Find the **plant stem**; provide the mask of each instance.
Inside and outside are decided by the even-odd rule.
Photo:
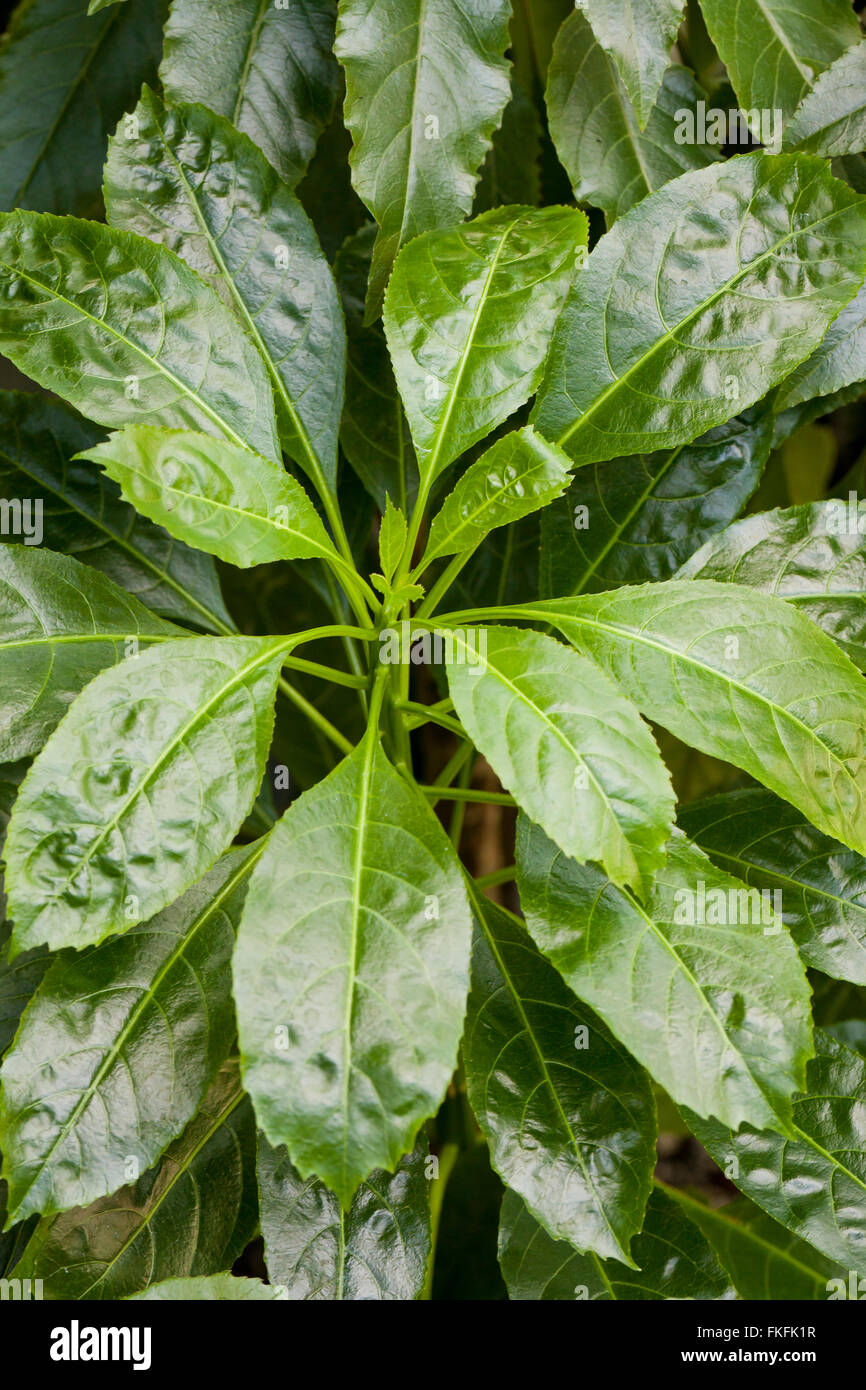
[[[482,803],[509,806],[517,806],[516,800],[509,794],[485,791],[468,787],[447,787],[436,785],[419,785],[418,790],[427,795],[433,797],[434,801],[443,800],[471,803]]]
[[[475,879],[476,887],[481,890],[514,881],[516,877],[516,865],[512,865],[495,870]]]
[[[319,728],[321,732],[345,754],[351,753],[354,746],[327,718],[298,691],[293,688],[287,681],[280,677],[277,688],[314,724]]]
[[[368,682],[367,678],[362,675],[351,674],[311,661],[301,658],[289,657],[283,662],[284,666],[293,669],[318,677],[329,682],[350,688],[367,690]]]
[[[453,558],[441,574],[417,609],[414,615],[416,619],[428,618],[434,611],[440,601],[464,567],[472,557],[477,549],[477,545],[465,550]]]
[[[427,706],[413,701],[401,699],[395,702],[396,708],[413,716],[406,721],[406,727],[411,730],[428,722],[433,722],[450,731],[460,738],[465,738],[465,732],[457,720],[439,712],[437,705]]]
[[[445,1143],[438,1156],[438,1174],[431,1187],[430,1200],[430,1224],[431,1244],[424,1287],[420,1299],[430,1301],[432,1293],[435,1260],[442,1209],[447,1184],[460,1153],[460,1146],[456,1143]]]
[[[439,787],[448,787],[468,759],[474,756],[475,749],[471,741],[465,741],[452,756],[435,779],[434,786]]]

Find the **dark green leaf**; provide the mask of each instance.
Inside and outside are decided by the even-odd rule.
[[[670,59],[670,51],[683,16],[684,0],[628,0],[627,13],[619,0],[577,0],[600,44],[614,59],[637,116],[640,129],[646,127],[656,101],[657,93]]]
[[[510,99],[504,110],[501,126],[493,134],[491,146],[480,174],[473,207],[475,215],[499,206],[515,204],[537,206],[541,201],[541,169],[542,127],[537,108],[519,80],[515,69],[512,76]]]
[[[801,103],[785,131],[783,144],[785,149],[798,148],[808,152],[829,157],[836,157],[856,154],[866,149],[866,43],[859,42],[849,49],[823,73]]]
[[[811,356],[794,371],[783,384],[774,403],[775,410],[780,413],[803,402],[811,401],[816,398],[830,396],[844,388],[866,380],[866,286],[864,286],[830,326],[823,340]],[[827,403],[819,413],[827,413],[832,404]]]

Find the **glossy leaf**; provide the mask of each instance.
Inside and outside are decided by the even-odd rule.
[[[286,640],[271,638],[193,638],[135,658],[93,680],[36,759],[16,803],[6,843],[7,887],[15,950],[44,942],[56,948],[94,944],[153,916],[210,869],[240,827],[258,794],[273,725],[273,700]]]
[[[831,396],[845,388],[866,380],[866,286],[864,286],[830,326],[823,340],[810,357],[795,370],[783,384],[775,401],[775,410],[780,413],[803,402],[811,401],[818,397]],[[833,403],[825,403],[824,408],[816,413],[827,413],[827,406]]]
[[[841,1277],[847,1282],[847,1271],[789,1232],[744,1197],[720,1207],[710,1207],[679,1191],[666,1188],[667,1192],[705,1236],[719,1261],[728,1273],[740,1297],[749,1300],[819,1301],[827,1299],[830,1279]]]
[[[819,73],[841,56],[860,37],[856,17],[847,0],[701,0],[701,11],[712,39],[726,67],[741,107],[747,114],[757,110],[780,112],[783,120],[788,120]]]
[[[815,829],[799,812],[764,789],[746,789],[707,799],[683,808],[678,819],[682,827],[721,868],[759,889],[781,893],[781,914],[806,963],[831,976],[866,985],[866,861],[834,839]]]
[[[577,0],[600,44],[614,59],[642,129],[647,125],[664,73],[668,66],[670,54],[683,14],[684,5],[681,0],[630,0],[627,15],[617,0]]]
[[[646,906],[612,884],[597,868],[580,866],[560,852],[539,828],[521,817],[518,823],[518,878],[523,908],[532,935],[574,992],[598,1014],[673,1099],[705,1115],[725,1116],[733,1128],[745,1120],[783,1132],[790,1126],[791,1094],[803,1086],[806,1059],[812,1055],[808,983],[792,942],[764,903],[742,898],[743,884],[719,870],[680,834],[671,839]]]
[[[779,1135],[747,1126],[734,1135],[718,1125],[687,1114],[688,1123],[702,1143],[742,1191],[778,1222],[847,1270],[866,1274],[866,1146],[863,1139],[862,1114],[866,1089],[866,1061],[819,1029],[815,1031],[817,1055],[809,1064],[805,1092],[794,1104],[794,1136],[783,1140]]]
[[[509,97],[508,66],[503,55],[509,44],[509,0],[476,0],[469,12],[456,0],[383,0],[372,6],[368,0],[340,0],[335,51],[346,72],[345,122],[353,137],[352,168],[354,186],[381,229],[373,254],[367,304],[368,321],[378,317],[390,273],[400,247],[419,234],[456,223],[471,210],[478,171]]]
[[[481,170],[473,205],[473,213],[477,214],[501,206],[515,204],[537,206],[541,201],[542,128],[537,107],[522,85],[515,68],[512,74],[510,99],[504,110],[501,125],[493,134],[491,146]]]
[[[812,156],[757,153],[682,175],[642,201],[600,240],[577,279],[558,322],[533,418],[542,434],[561,444],[578,465],[687,443],[760,399],[818,346],[833,319],[861,286],[866,268],[866,202],[837,180]]]
[[[34,1212],[52,1214],[109,1194],[128,1181],[131,1162],[139,1173],[149,1168],[195,1114],[234,1042],[235,1024],[230,988],[230,962],[247,879],[263,846],[226,855],[193,889],[151,921],[76,957],[59,956],[26,1009],[16,1040],[3,1061],[0,1130],[10,1218],[17,1221]]]
[[[856,154],[866,149],[866,43],[855,43],[819,77],[794,114],[784,133],[784,148],[796,148],[819,155],[834,157]]]
[[[105,576],[71,558],[26,545],[4,545],[0,547],[0,759],[11,761],[36,752],[61,719],[81,689],[100,671],[126,659],[147,644],[185,636],[182,630],[160,619]]]
[[[410,1301],[419,1298],[424,1285],[430,1247],[429,1184],[424,1151],[420,1147],[400,1161],[395,1173],[373,1172],[359,1188],[347,1212],[322,1182],[312,1177],[303,1181],[292,1165],[285,1148],[273,1149],[260,1135],[258,1161],[262,1229],[269,1280],[291,1301]]]
[[[570,461],[566,455],[528,427],[508,433],[491,446],[460,478],[431,523],[424,559],[428,563],[434,559],[476,548],[490,532],[546,506],[561,494],[569,479]]]
[[[233,1276],[227,1273],[217,1275],[169,1279],[151,1285],[140,1293],[129,1295],[126,1301],[272,1301],[283,1298],[282,1291],[257,1279]]]
[[[462,1024],[467,984],[471,921],[460,869],[444,831],[418,792],[391,767],[377,743],[369,737],[323,781],[302,796],[278,823],[250,887],[239,934],[234,973],[244,1077],[262,1129],[273,1145],[285,1144],[301,1178],[321,1177],[347,1210],[357,1189],[375,1167],[392,1169],[412,1144],[421,1122],[436,1109],[454,1065]]]
[[[81,456],[100,466],[121,488],[123,499],[177,538],[242,568],[280,559],[336,558],[336,552],[313,505],[301,485],[279,465],[250,450],[195,432],[166,430],[150,426],[129,426]]]
[[[31,505],[42,504],[44,543],[98,570],[162,617],[216,631],[228,629],[232,623],[225,609],[213,559],[174,540],[163,529],[155,527],[120,500],[120,490],[95,467],[74,457],[103,440],[103,432],[87,424],[70,409],[40,394],[0,391],[0,497],[14,506],[14,499],[30,498]]]
[[[689,70],[679,65],[667,67],[647,121],[640,124],[614,61],[599,43],[585,15],[577,8],[557,34],[547,81],[546,102],[550,131],[560,159],[569,176],[577,200],[602,208],[609,225],[647,195],[687,170],[701,168],[717,158],[717,150],[700,140],[679,141],[678,134],[690,112],[694,120],[698,101],[706,98]]]
[[[703,541],[737,516],[757,486],[771,449],[774,417],[761,407],[714,429],[694,442],[671,450],[602,462],[577,470],[564,497],[545,510],[542,519],[542,593],[557,597],[604,590],[625,584],[668,579]]]
[[[105,177],[106,212],[111,225],[139,233],[177,253],[211,284],[233,311],[266,364],[275,395],[281,445],[313,479],[324,479],[331,491],[336,491],[337,441],[344,386],[345,335],[332,275],[303,208],[249,137],[236,131],[228,121],[199,105],[164,106],[146,87],[134,115],[133,135],[123,124],[111,141]]]
[[[680,570],[677,578],[695,578],[742,584],[785,599],[827,632],[862,670],[866,670],[866,513],[859,508],[856,496],[852,499],[836,499],[766,512],[744,518],[706,543]]]
[[[472,973],[463,1055],[470,1103],[491,1148],[491,1163],[551,1236],[569,1241],[575,1248],[633,1265],[629,1252],[632,1238],[641,1230],[655,1159],[655,1105],[648,1077],[593,1014],[578,1003],[520,923],[478,895]]]
[[[638,1268],[634,1270],[615,1260],[601,1260],[591,1254],[582,1255],[566,1242],[553,1240],[513,1192],[508,1191],[503,1202],[500,1227],[499,1258],[511,1299],[517,1301],[712,1300],[724,1297],[728,1283],[706,1240],[669,1199],[656,1191],[651,1195],[645,1228],[632,1245]]]
[[[386,500],[386,506],[380,527],[379,540],[379,553],[382,572],[385,578],[390,581],[396,569],[404,549],[407,535],[407,526],[405,514],[393,505],[389,496]]]
[[[158,1167],[143,1174],[136,1182],[89,1206],[41,1220],[16,1270],[16,1276],[42,1278],[47,1300],[122,1299],[164,1279],[211,1275],[229,1270],[255,1232],[257,1221],[255,1170],[255,1134],[252,1110],[238,1083],[237,1064],[229,1061],[221,1071],[198,1114],[166,1152]]]
[[[11,929],[6,920],[6,906],[2,871],[0,867],[0,1059],[4,1055],[15,1034],[23,1010],[37,988],[51,960],[50,954],[42,948],[19,954],[13,962],[8,959],[8,940]],[[7,825],[18,789],[27,767],[26,761],[0,768],[0,864]],[[0,1181],[0,1231],[5,1223],[5,1183]],[[0,1253],[0,1278],[3,1273],[3,1255]],[[0,1252],[3,1250],[3,1239],[0,1235]]]
[[[675,809],[668,775],[651,734],[635,710],[597,666],[547,635],[499,626],[474,632],[471,650],[467,638],[455,632],[452,653],[447,653],[449,689],[463,727],[526,812],[574,859],[600,861],[614,880],[643,893],[661,862]]]
[[[209,0],[173,0],[165,34],[165,52],[159,75],[170,103],[198,101],[251,137],[282,176],[292,187],[306,170],[321,132],[331,118],[339,86],[339,70],[332,54],[336,6],[333,0],[281,0],[279,7],[270,0],[237,0],[214,7]]]
[[[187,265],[167,250],[133,234],[87,222],[30,213],[13,213],[0,217],[0,348],[21,370],[96,421],[110,427],[139,423],[202,430],[278,459],[271,390],[265,366],[228,309]]]
[[[16,7],[0,53],[0,209],[7,212],[16,206],[54,213],[96,217],[101,216],[101,175],[109,133],[136,99],[141,83],[155,78],[162,42],[162,27],[168,8],[166,0],[130,0],[121,8],[90,19],[81,0],[32,0]]]
[[[582,651],[602,664],[646,717],[656,721],[688,745],[738,766],[799,808],[820,829],[862,853],[866,852],[866,777],[860,733],[866,713],[866,690],[859,672],[829,637],[790,604],[748,588],[705,580],[676,581],[532,605],[533,617],[551,622]]]

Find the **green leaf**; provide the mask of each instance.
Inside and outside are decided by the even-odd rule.
[[[145,644],[184,637],[183,631],[162,620],[97,571],[70,558],[30,546],[5,544],[0,549],[0,760],[11,761],[37,752],[82,688],[101,670],[133,655]]]
[[[127,1301],[273,1301],[283,1298],[281,1291],[254,1278],[236,1277],[229,1274],[169,1279],[152,1285],[139,1293],[128,1296]]]
[[[509,97],[508,65],[504,56],[509,43],[509,0],[476,0],[468,13],[457,0],[441,0],[433,7],[424,0],[384,0],[372,7],[368,0],[340,0],[335,51],[346,72],[345,122],[353,137],[352,168],[354,188],[373,215],[380,229],[373,255],[367,302],[368,322],[378,317],[390,272],[400,247],[420,233],[451,225],[470,212],[478,171]]]
[[[810,153],[830,157],[836,157],[856,154],[866,149],[866,43],[860,41],[847,50],[821,75],[804,98],[785,130],[783,145],[785,149],[798,148]]]
[[[6,845],[7,887],[15,951],[44,942],[56,948],[94,944],[156,914],[211,868],[245,819],[260,787],[273,724],[273,700],[287,639],[274,638],[192,638],[144,654],[102,674],[91,682],[37,757],[16,802]]]
[[[634,1265],[628,1251],[633,1238],[641,1229],[655,1161],[656,1127],[655,1104],[648,1077],[594,1016],[576,1001],[547,960],[535,948],[523,925],[477,894],[472,976],[463,1049],[469,1100],[491,1148],[491,1162],[505,1182],[519,1194],[550,1235],[567,1240],[578,1249]]]
[[[820,72],[829,66],[860,38],[857,18],[847,0],[738,0],[733,6],[729,0],[700,0],[706,26],[728,72],[742,110],[752,119],[762,111],[779,111],[784,121],[789,118]],[[752,126],[754,135],[761,139],[760,127]],[[777,122],[777,136],[782,134]]]
[[[686,1113],[685,1118],[699,1139],[736,1185],[775,1220],[847,1270],[866,1274],[866,1149],[863,1142],[862,1116],[866,1095],[866,1061],[848,1048],[816,1028],[816,1057],[808,1064],[806,1092],[794,1101],[794,1135],[783,1139],[778,1135],[747,1126],[734,1135],[721,1126]]]
[[[666,1192],[704,1235],[741,1297],[748,1300],[822,1301],[827,1299],[829,1280],[834,1277],[847,1278],[847,1271],[823,1256],[811,1246],[798,1239],[746,1199],[739,1198],[718,1208],[710,1207],[677,1189],[665,1188]]]
[[[646,585],[604,594],[550,601],[504,611],[553,623],[574,645],[605,667],[640,711],[692,747],[740,767],[801,810],[820,829],[862,853],[866,852],[866,777],[860,732],[866,715],[866,688],[860,673],[829,637],[792,605],[749,588],[697,579]]]
[[[512,73],[511,95],[503,113],[502,123],[492,136],[492,144],[481,170],[473,205],[473,215],[501,206],[515,204],[537,206],[542,200],[541,178],[542,126],[537,107],[522,85],[515,68]]]
[[[162,27],[168,7],[165,0],[131,0],[125,7],[89,19],[81,0],[32,0],[15,8],[0,54],[0,209],[7,211],[17,206],[48,212],[101,217],[101,176],[109,133],[135,101],[142,82],[155,80],[162,44]]]
[[[577,0],[578,7],[583,11],[599,43],[614,60],[635,112],[640,130],[646,127],[670,59],[670,52],[683,16],[684,0],[628,0],[627,13],[623,13],[623,7],[619,0]]]
[[[830,175],[824,163],[810,156],[757,153],[682,175],[642,201],[600,240],[577,279],[556,329],[533,420],[541,432],[561,445],[578,465],[687,443],[760,399],[818,346],[833,319],[861,286],[866,268],[866,202]]]
[[[293,187],[306,170],[320,134],[331,118],[339,87],[339,69],[332,55],[336,7],[332,0],[280,0],[237,0],[214,7],[209,0],[173,0],[165,34],[165,51],[159,74],[169,103],[196,101],[227,119],[256,143],[285,181]]]
[[[374,1168],[392,1168],[412,1144],[421,1122],[436,1109],[454,1065],[462,1024],[467,984],[471,918],[459,865],[439,822],[415,788],[395,772],[370,736],[323,781],[298,799],[275,828],[246,900],[234,963],[235,990],[245,1082],[255,1104],[259,1124],[273,1145],[285,1144],[301,1178],[320,1176],[348,1210],[354,1193]]]
[[[30,213],[0,215],[0,348],[21,370],[101,424],[111,427],[137,423],[201,430],[279,459],[271,390],[265,366],[227,307],[179,257],[143,238],[90,222]]]
[[[493,531],[457,577],[450,590],[455,604],[469,604],[488,603],[494,606],[528,600],[538,596],[538,567],[540,540],[539,513],[532,513],[520,520]]]
[[[89,0],[88,11],[88,15],[92,15],[109,6],[119,3],[125,3],[125,0]]]
[[[548,78],[546,102],[551,135],[578,201],[602,208],[609,225],[648,194],[688,170],[704,167],[719,156],[713,147],[699,140],[679,141],[677,129],[705,96],[689,70],[678,65],[667,67],[643,132],[614,62],[595,37],[585,16],[578,8],[566,21],[556,37]]]
[[[424,564],[440,557],[476,548],[490,531],[509,524],[546,506],[561,494],[569,479],[570,461],[562,451],[550,444],[530,426],[510,432],[494,443],[460,478],[431,523]]]
[[[853,499],[835,499],[760,513],[745,518],[710,540],[680,569],[677,578],[714,580],[745,585],[786,600],[827,632],[862,670],[866,670],[866,514],[859,506],[855,493]]]
[[[556,1241],[537,1223],[516,1193],[508,1191],[502,1205],[499,1250],[500,1263],[512,1301],[715,1300],[725,1296],[727,1282],[705,1238],[677,1209],[673,1202],[657,1191],[651,1194],[644,1231],[634,1239],[633,1252],[639,1269],[630,1268],[615,1260],[601,1260],[591,1254],[581,1255],[566,1242]]]
[[[233,1044],[236,1029],[230,987],[230,963],[247,880],[264,844],[228,855],[178,901],[149,922],[78,956],[57,958],[27,1007],[14,1044],[3,1061],[0,1131],[10,1219],[19,1220],[35,1211],[50,1214],[91,1202],[128,1181],[131,1162],[139,1173],[149,1168],[195,1114]]]
[[[703,540],[737,516],[757,486],[773,441],[773,415],[759,408],[714,429],[693,443],[671,450],[602,462],[577,470],[564,497],[546,510],[542,518],[541,591],[556,597],[603,590],[625,584],[668,579]]]
[[[236,1062],[227,1062],[201,1108],[181,1137],[170,1146],[158,1167],[142,1175],[135,1183],[86,1207],[41,1220],[16,1271],[16,1276],[42,1278],[46,1299],[123,1299],[165,1279],[202,1276],[228,1271],[257,1230],[257,1200],[255,1176],[255,1133],[252,1109],[239,1084]]]
[[[795,948],[779,920],[736,879],[724,874],[680,834],[674,834],[645,906],[610,882],[597,868],[582,867],[566,857],[538,828],[522,817],[518,821],[518,879],[523,907],[531,933],[573,991],[603,1018],[609,1027],[673,1099],[705,1115],[724,1117],[733,1128],[746,1120],[784,1132],[790,1126],[791,1094],[803,1086],[806,1059],[812,1055],[808,984]]]
[[[774,408],[778,414],[803,402],[832,395],[844,388],[866,380],[866,286],[864,286],[830,326],[823,340],[810,357],[789,376],[782,386],[774,403]],[[827,413],[826,407],[817,413]]]
[[[0,420],[4,429],[0,450],[0,498],[9,502],[26,497],[42,505],[45,529],[54,548],[93,567],[161,616],[186,624],[192,623],[212,631],[229,630],[231,622],[223,601],[213,559],[186,546],[139,516],[121,500],[119,489],[98,470],[74,458],[103,439],[103,432],[89,425],[66,406],[41,394],[0,391]]]
[[[167,107],[146,87],[134,115],[133,134],[122,124],[110,144],[105,176],[106,211],[111,225],[138,233],[182,256],[230,306],[266,364],[274,388],[281,445],[314,481],[322,479],[332,493],[336,490],[337,442],[344,388],[345,336],[334,280],[304,209],[249,137],[236,131],[226,120],[198,105]]]
[[[383,321],[394,369],[413,437],[425,489],[459,455],[484,437],[528,399],[538,385],[553,326],[564,300],[579,251],[586,244],[587,222],[581,211],[556,207],[538,210],[517,207],[485,213],[464,227],[421,235],[401,252],[388,288]]]
[[[388,582],[392,579],[404,549],[407,535],[407,524],[405,514],[392,503],[390,497],[387,497],[385,510],[381,521],[379,537],[379,555],[384,577]]]
[[[523,808],[571,857],[603,863],[610,877],[643,893],[662,861],[675,810],[669,778],[649,729],[598,666],[546,635],[516,628],[471,629],[471,642],[457,631],[448,658],[448,685],[458,716],[473,741]]]
[[[352,467],[381,511],[389,494],[408,516],[417,492],[418,472],[410,433],[397,388],[381,322],[364,326],[364,307],[372,250],[377,233],[375,225],[369,223],[346,241],[338,253],[334,269],[343,304],[348,338],[346,395],[340,433],[341,447]]]
[[[400,1161],[395,1173],[373,1172],[357,1191],[347,1212],[318,1179],[301,1180],[284,1147],[274,1150],[260,1134],[258,1160],[262,1231],[269,1279],[290,1301],[410,1301],[418,1298],[424,1286],[430,1246],[430,1185],[427,1179],[425,1152],[420,1146]]]
[[[278,560],[316,557],[337,560],[337,554],[313,505],[301,485],[279,465],[250,450],[202,434],[133,425],[111,435],[107,441],[81,454],[101,467],[121,488],[123,499],[178,538],[241,568]]]
[[[681,826],[719,866],[758,889],[781,892],[781,914],[807,964],[831,976],[866,986],[866,864],[862,857],[813,827],[799,812],[764,789],[746,789],[710,798],[683,808],[679,818]]]
[[[26,771],[26,762],[0,767],[0,1059],[4,1055],[16,1032],[21,1015],[26,1005],[35,992],[52,958],[48,952],[41,948],[19,954],[13,963],[8,960],[8,940],[11,929],[6,920],[6,901],[3,889],[2,850],[8,823],[20,783]],[[5,1185],[0,1179],[0,1231],[5,1221]],[[0,1237],[0,1278],[3,1273],[3,1243]]]

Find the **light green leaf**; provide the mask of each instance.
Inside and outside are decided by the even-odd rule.
[[[65,405],[38,393],[0,391],[0,498],[9,502],[14,517],[14,499],[27,498],[42,505],[45,539],[51,547],[94,567],[146,606],[166,618],[216,631],[230,631],[231,621],[224,605],[213,559],[174,540],[165,530],[154,526],[121,501],[119,489],[97,469],[74,458],[104,438],[103,432],[84,421]]]
[[[437,558],[475,548],[492,530],[507,525],[546,506],[561,494],[569,479],[570,461],[562,451],[550,444],[531,427],[510,432],[494,443],[460,478],[431,523],[424,564]]]
[[[420,1146],[399,1162],[395,1173],[373,1172],[359,1188],[345,1213],[336,1198],[317,1178],[301,1179],[284,1148],[274,1149],[259,1135],[258,1172],[261,1201],[261,1221],[269,1279],[290,1301],[410,1301],[418,1298],[424,1287],[430,1244],[430,1187],[425,1170],[425,1152]]]
[[[149,1168],[195,1114],[233,1044],[236,1030],[230,987],[230,960],[248,878],[264,843],[229,854],[178,901],[149,922],[78,956],[57,958],[27,1008],[14,1043],[3,1061],[0,1106],[0,1140],[8,1189],[9,1219],[20,1220],[34,1212],[52,1214],[106,1196],[128,1181],[131,1162],[139,1173]]]
[[[574,992],[598,1013],[616,1035],[674,1100],[706,1115],[724,1117],[733,1128],[745,1121],[784,1132],[790,1127],[791,1094],[803,1086],[806,1059],[812,1055],[808,984],[795,948],[779,920],[736,879],[720,871],[679,833],[667,845],[667,857],[645,906],[606,879],[597,868],[580,866],[565,856],[538,828],[522,817],[518,821],[518,878],[523,908],[532,935]]]
[[[132,0],[122,8],[90,19],[81,0],[32,0],[16,6],[0,51],[0,209],[7,211],[17,206],[47,212],[101,218],[101,177],[109,131],[135,102],[141,83],[155,79],[162,43],[162,28],[168,8],[167,0]]]
[[[806,963],[830,976],[866,986],[866,860],[812,826],[798,811],[766,790],[754,788],[713,797],[682,808],[679,819],[682,828],[722,868],[756,888],[781,894],[781,914]]]
[[[679,571],[677,578],[714,580],[745,585],[787,600],[827,632],[862,670],[866,670],[866,511],[860,508],[855,494],[852,499],[834,499],[748,516],[707,542]]]
[[[435,1111],[453,1069],[463,1020],[472,922],[459,865],[441,826],[416,789],[390,766],[378,744],[370,736],[327,778],[298,799],[275,828],[251,885],[241,924],[233,971],[245,1082],[255,1104],[259,1124],[273,1145],[285,1144],[301,1178],[321,1177],[347,1210],[357,1189],[375,1167],[392,1169],[413,1142],[421,1122]]]
[[[798,148],[810,153],[831,157],[856,154],[866,149],[866,43],[860,41],[847,50],[819,78],[800,104],[785,131],[783,143],[785,149]]]
[[[674,801],[668,774],[648,727],[599,667],[548,636],[517,628],[473,629],[470,647],[467,637],[456,631],[448,665],[449,688],[458,716],[475,744],[526,812],[573,858],[602,862],[612,879],[643,893],[662,861],[674,814]]]
[[[747,1126],[736,1133],[686,1112],[685,1119],[699,1139],[736,1185],[774,1219],[847,1270],[866,1274],[866,1148],[863,1137],[862,1117],[866,1096],[866,1061],[819,1029],[815,1033],[817,1055],[807,1068],[807,1084],[794,1105],[794,1135],[783,1140],[779,1135]]]
[[[145,653],[97,677],[86,689],[35,760],[16,802],[6,844],[7,888],[15,951],[44,942],[56,948],[94,944],[153,916],[209,870],[229,844],[251,808],[260,786],[273,725],[273,699],[287,640],[276,638],[195,638]]]
[[[301,485],[279,465],[250,450],[194,432],[167,430],[149,426],[129,426],[81,455],[101,467],[121,488],[123,499],[177,538],[242,568],[278,560],[316,557],[337,560],[337,554],[313,505]]]
[[[822,1301],[828,1299],[829,1279],[841,1276],[847,1282],[847,1271],[790,1233],[745,1198],[739,1198],[721,1207],[711,1207],[691,1197],[680,1189],[665,1187],[664,1191],[702,1232],[722,1265],[727,1271],[740,1297],[747,1300]]]
[[[464,227],[417,237],[400,255],[388,288],[383,321],[396,377],[410,425],[425,489],[460,454],[484,437],[528,399],[538,384],[551,333],[574,271],[577,253],[586,244],[587,222],[581,211],[556,207],[538,210],[517,207],[485,213]]]
[[[782,386],[774,403],[774,409],[779,413],[803,402],[832,395],[846,387],[866,381],[866,287],[864,285],[829,328],[823,340],[810,357],[791,373]],[[832,408],[832,403],[826,403],[823,409],[816,413],[827,413],[827,407]]]
[[[157,1282],[138,1294],[128,1295],[127,1301],[273,1301],[285,1297],[280,1290],[255,1278],[237,1277],[227,1274],[170,1279]]]
[[[472,978],[463,1051],[469,1100],[490,1146],[491,1162],[506,1183],[519,1194],[550,1235],[567,1240],[578,1249],[620,1260],[634,1269],[629,1250],[632,1238],[641,1230],[655,1159],[656,1129],[655,1104],[648,1077],[594,1015],[578,1003],[547,960],[537,950],[523,925],[477,894],[475,901],[477,926],[473,951]]]
[[[407,533],[407,524],[405,514],[392,503],[390,497],[387,497],[385,510],[381,522],[379,537],[379,555],[384,577],[389,583],[393,576],[405,545]]]
[[[0,348],[22,371],[99,423],[111,427],[139,423],[200,430],[279,459],[271,390],[265,366],[232,315],[216,295],[179,257],[143,238],[90,222],[30,213],[0,215]]]
[[[335,51],[346,72],[345,122],[353,137],[352,168],[354,187],[381,229],[373,254],[367,302],[368,322],[378,317],[391,269],[402,245],[423,232],[451,225],[470,212],[478,171],[509,97],[508,65],[504,56],[509,43],[509,0],[476,0],[468,13],[457,0],[438,0],[434,6],[423,0],[340,0]]]
[[[578,8],[583,11],[599,43],[613,58],[635,111],[640,129],[646,127],[670,59],[670,52],[683,16],[684,0],[628,0],[625,10],[620,0],[577,0]]]
[[[26,771],[26,761],[0,767],[0,1059],[4,1055],[15,1034],[22,1012],[38,986],[52,958],[48,952],[41,948],[19,954],[12,963],[8,958],[8,940],[11,928],[6,921],[6,901],[3,889],[2,852],[8,823],[20,783]],[[0,1231],[5,1223],[5,1185],[0,1179]],[[3,1240],[0,1236],[0,1278],[3,1274]]]
[[[512,1301],[715,1300],[724,1297],[728,1283],[706,1240],[662,1193],[652,1192],[644,1231],[634,1239],[633,1252],[640,1268],[632,1269],[615,1260],[601,1260],[591,1254],[581,1255],[565,1241],[554,1241],[532,1216],[516,1193],[507,1191],[502,1206],[498,1257]]]
[[[105,175],[105,196],[109,224],[139,233],[177,253],[211,284],[234,312],[266,364],[274,391],[282,446],[312,479],[336,491],[337,441],[344,388],[345,334],[333,278],[304,209],[249,137],[236,131],[226,120],[198,105],[165,106],[145,87],[131,129],[123,123],[111,141]]]
[[[666,69],[643,132],[614,62],[597,40],[584,14],[577,8],[557,34],[548,77],[546,103],[551,135],[560,159],[567,172],[577,200],[602,208],[609,225],[648,194],[688,170],[704,167],[719,157],[716,149],[698,139],[682,141],[677,136],[683,122],[705,96],[689,70],[678,65]]]
[[[123,1299],[165,1279],[211,1275],[229,1270],[255,1232],[258,1218],[255,1173],[255,1133],[252,1109],[239,1084],[236,1061],[224,1065],[201,1109],[178,1140],[171,1145],[157,1168],[142,1175],[136,1182],[85,1208],[78,1208],[40,1221],[16,1271],[16,1276],[43,1279],[45,1297],[52,1300]]]
[[[156,616],[102,574],[66,556],[29,545],[0,545],[0,760],[13,761],[37,751],[83,687],[103,668],[121,662],[149,643],[184,637],[183,631]]]
[[[742,768],[802,811],[820,829],[866,854],[866,776],[861,733],[866,717],[866,688],[860,673],[829,637],[791,604],[745,587],[697,579],[646,585],[593,596],[548,601],[501,612],[552,623],[575,645],[606,668],[641,712],[687,744]]]
[[[601,239],[580,273],[558,322],[533,418],[541,433],[560,444],[578,464],[685,444],[759,400],[819,345],[831,322],[861,286],[866,270],[866,201],[830,175],[824,163],[810,156],[757,153],[682,175],[642,201]]]
[[[319,135],[330,120],[339,88],[339,68],[333,56],[336,4],[331,0],[280,0],[238,0],[215,6],[208,0],[173,0],[165,34],[165,51],[159,74],[169,103],[198,101],[248,135],[291,187],[301,178],[314,152]]]
[[[577,470],[564,497],[542,515],[541,585],[543,594],[558,597],[614,588],[622,584],[668,579],[704,539],[738,516],[759,481],[773,441],[773,416],[759,407],[716,428],[692,443],[672,450],[602,462]]]
[[[726,67],[741,107],[749,115],[763,111],[779,111],[783,122],[789,118],[820,72],[830,65],[860,38],[857,19],[848,0],[732,0],[701,0],[701,9],[710,35]],[[781,136],[781,122],[777,122],[777,135]],[[760,127],[753,130],[760,140]]]

